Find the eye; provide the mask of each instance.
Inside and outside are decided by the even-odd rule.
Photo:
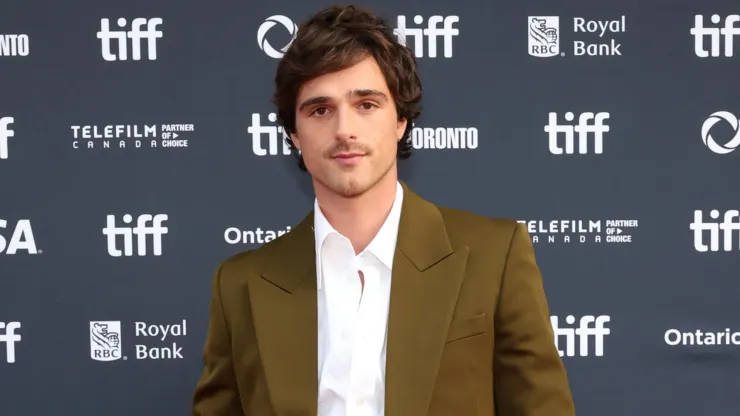
[[[325,115],[328,110],[326,107],[319,107],[315,109],[309,114],[312,116],[314,115],[321,116]]]
[[[375,103],[371,102],[364,102],[360,104],[360,107],[365,110],[370,110],[377,107],[377,106]]]

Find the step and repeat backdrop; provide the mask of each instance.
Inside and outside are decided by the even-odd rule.
[[[401,164],[401,177],[427,200],[489,216],[514,218],[528,225],[549,298],[556,345],[566,364],[579,416],[666,415],[735,415],[740,407],[740,239],[740,5],[736,0],[609,1],[369,0],[363,4],[384,15],[417,57],[424,86],[424,112],[413,130],[414,157]],[[3,416],[88,415],[181,415],[189,413],[192,393],[201,370],[212,274],[221,260],[289,232],[312,207],[311,182],[288,155],[270,100],[275,67],[303,19],[332,2],[284,0],[215,0],[207,3],[155,0],[57,2],[5,0],[0,5],[0,399]]]

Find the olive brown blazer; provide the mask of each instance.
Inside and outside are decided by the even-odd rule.
[[[393,262],[387,338],[385,416],[575,416],[575,411],[564,365],[556,349],[541,275],[535,260],[532,243],[524,225],[512,220],[492,219],[427,202],[402,182],[404,194],[397,244]],[[235,255],[220,264],[213,279],[208,330],[203,353],[204,367],[194,392],[192,416],[316,416],[318,398],[317,285],[312,211],[290,232],[258,248]]]

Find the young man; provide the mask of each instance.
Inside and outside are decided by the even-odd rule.
[[[491,219],[436,205],[421,198],[397,179],[397,160],[409,157],[412,122],[420,113],[421,86],[412,52],[398,43],[388,26],[372,13],[352,5],[325,9],[305,22],[277,68],[275,100],[279,116],[300,164],[311,175],[316,197],[313,211],[291,232],[258,248],[232,257],[221,264],[214,276],[209,328],[204,349],[205,367],[194,394],[194,416],[278,415],[459,416],[484,415],[513,416],[574,416],[574,408],[564,366],[555,348],[547,303],[529,235],[524,227],[513,220]]]

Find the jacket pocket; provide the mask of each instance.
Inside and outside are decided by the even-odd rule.
[[[485,312],[471,317],[453,320],[450,325],[445,343],[446,344],[464,339],[477,335],[485,333],[487,329],[487,316]]]

